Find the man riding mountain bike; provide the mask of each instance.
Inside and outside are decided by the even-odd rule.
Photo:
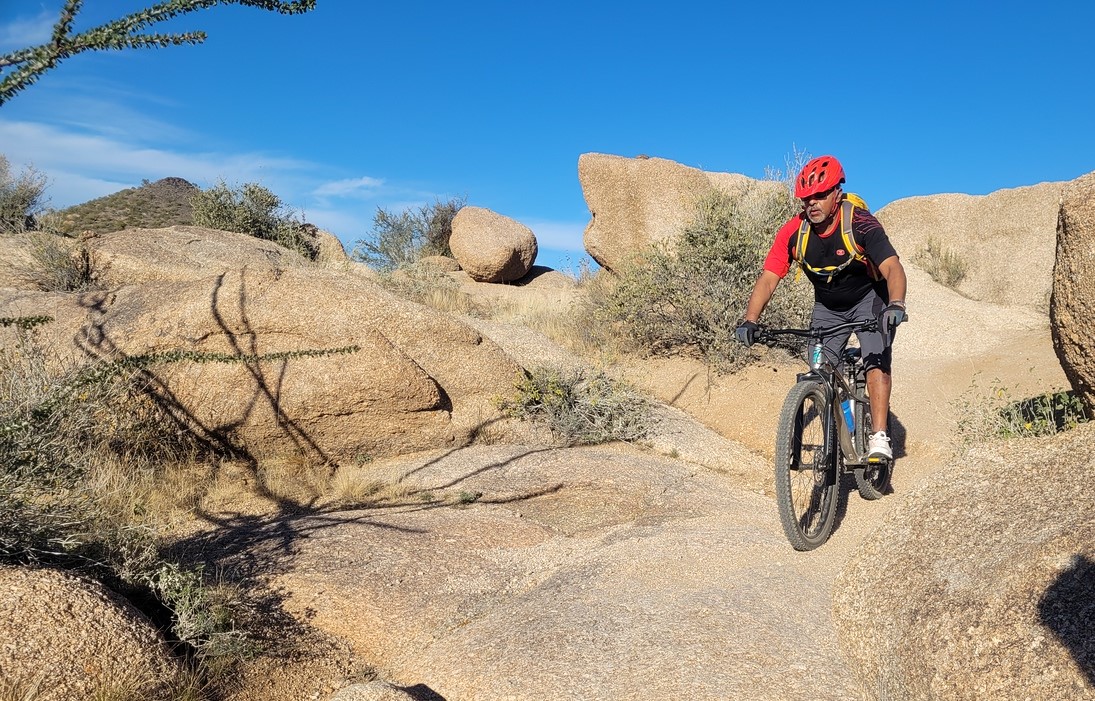
[[[848,322],[878,319],[879,331],[856,333],[867,370],[867,384],[873,433],[869,436],[868,457],[893,459],[890,439],[887,432],[891,389],[891,345],[898,325],[907,319],[905,300],[907,279],[898,255],[881,225],[858,198],[846,196],[841,186],[846,181],[843,167],[834,156],[821,156],[808,162],[795,180],[795,197],[803,202],[803,211],[790,219],[779,229],[748,302],[744,316],[736,330],[737,339],[748,347],[755,341],[759,319],[781,280],[788,274],[792,261],[797,261],[814,286],[815,303],[811,317],[811,328],[826,327]],[[847,332],[824,339],[825,354],[836,366],[851,334]]]

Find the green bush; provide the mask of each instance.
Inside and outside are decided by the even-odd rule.
[[[35,228],[35,216],[41,213],[45,206],[44,196],[48,178],[31,167],[26,168],[17,178],[12,175],[9,162],[5,156],[0,155],[0,233],[18,233]]]
[[[443,202],[439,201],[413,209],[407,209],[396,215],[380,207],[374,217],[373,228],[366,238],[357,242],[351,254],[353,258],[381,271],[391,271],[414,263],[424,257],[432,255],[452,256],[448,241],[452,232],[452,221],[456,214],[466,203],[465,198],[456,198]]]
[[[995,439],[1026,438],[1051,435],[1068,430],[1091,419],[1090,413],[1080,397],[1071,390],[1055,390],[1016,400],[1014,389],[1005,386],[998,380],[994,380],[987,393],[980,390],[976,381],[956,403],[958,412],[958,432],[962,445],[969,446]]]
[[[636,441],[650,433],[652,404],[646,398],[624,383],[614,380],[601,370],[535,368],[518,381],[514,398],[497,400],[498,407],[510,417],[543,423],[563,445],[587,445],[615,441]]]
[[[734,194],[715,189],[698,198],[694,218],[674,243],[655,245],[621,270],[617,284],[609,291],[597,313],[602,321],[615,325],[638,349],[656,354],[696,353],[720,370],[733,370],[745,365],[751,354],[735,340],[734,333],[777,230],[800,207],[787,190],[753,182]],[[774,326],[799,326],[805,324],[812,304],[812,288],[806,279],[792,273],[783,282],[765,311],[764,322]]]
[[[956,288],[965,278],[969,269],[969,263],[953,250],[944,246],[934,238],[929,237],[925,245],[919,248],[912,259],[918,264],[938,283],[951,288]]]
[[[229,187],[223,181],[209,189],[195,194],[190,200],[194,224],[198,226],[242,233],[273,242],[298,252],[308,260],[314,260],[318,254],[318,247],[314,239],[305,232],[303,223],[284,208],[280,199],[269,190],[255,183],[247,183],[235,189]]]

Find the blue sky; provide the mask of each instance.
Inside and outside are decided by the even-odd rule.
[[[558,1],[553,3],[318,0],[316,11],[293,17],[235,5],[196,11],[157,28],[161,31],[203,29],[209,36],[203,45],[85,54],[69,59],[0,108],[0,150],[17,168],[30,163],[50,177],[52,206],[63,207],[171,175],[199,184],[261,182],[310,221],[337,234],[349,246],[367,235],[378,206],[392,211],[457,196],[530,225],[541,244],[539,263],[566,270],[583,257],[582,232],[590,217],[577,176],[577,159],[585,152],[664,157],[697,168],[763,177],[767,167],[783,168],[793,150],[835,154],[845,163],[849,184],[876,209],[903,197],[950,192],[985,194],[999,189],[1072,179],[1095,169],[1095,73],[1091,56],[1095,4],[1086,0],[1030,2],[724,2]],[[0,53],[46,41],[62,1],[0,0]],[[86,28],[151,4],[125,0],[87,0],[76,28]]]

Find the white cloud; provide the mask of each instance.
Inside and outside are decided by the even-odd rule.
[[[51,35],[53,26],[57,19],[57,14],[43,9],[37,16],[18,18],[10,22],[0,25],[0,51],[6,51],[17,50],[42,44],[48,41]]]
[[[60,170],[46,173],[49,179],[46,195],[50,207],[62,208],[106,196],[127,188],[133,187],[137,183],[89,177],[81,174]]]
[[[334,169],[317,163],[274,154],[207,150],[205,139],[182,126],[161,123],[120,101],[87,99],[78,109],[61,110],[50,117],[17,120],[0,118],[0,149],[15,170],[31,165],[50,179],[47,194],[51,207],[65,208],[164,177],[181,177],[205,189],[222,180],[232,186],[255,181],[278,195],[287,206],[302,214],[306,220],[338,236],[348,248],[369,234],[378,207],[394,213],[452,199],[453,195],[435,192],[373,176],[345,177]],[[586,223],[536,219],[520,220],[534,231],[544,258],[575,259],[584,254],[582,236]],[[57,114],[81,115],[75,120],[57,121]]]
[[[385,183],[384,179],[365,176],[360,178],[339,180],[325,183],[314,189],[313,194],[319,197],[374,197],[376,193]]]
[[[190,153],[140,146],[107,136],[76,133],[41,123],[0,121],[0,143],[14,168],[31,164],[64,188],[50,191],[54,206],[65,207],[102,196],[104,183],[119,183],[120,189],[137,185],[144,179],[156,180],[168,176],[181,177],[201,186],[208,186],[221,179],[232,184],[244,182],[260,182],[277,191],[277,186],[298,177],[300,172],[312,169],[313,165],[303,161],[260,154]],[[292,202],[291,198],[283,194],[284,200]]]

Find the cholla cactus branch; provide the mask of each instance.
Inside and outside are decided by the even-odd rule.
[[[78,34],[73,34],[73,24],[83,5],[83,0],[66,0],[49,42],[43,45],[19,50],[0,57],[0,75],[7,72],[0,80],[0,106],[31,85],[61,61],[83,52],[135,48],[153,48],[187,44],[201,44],[206,38],[205,32],[197,31],[166,34],[143,34],[138,32],[177,16],[218,5],[237,5],[254,7],[287,15],[300,14],[311,11],[315,6],[315,0],[169,0]]]

